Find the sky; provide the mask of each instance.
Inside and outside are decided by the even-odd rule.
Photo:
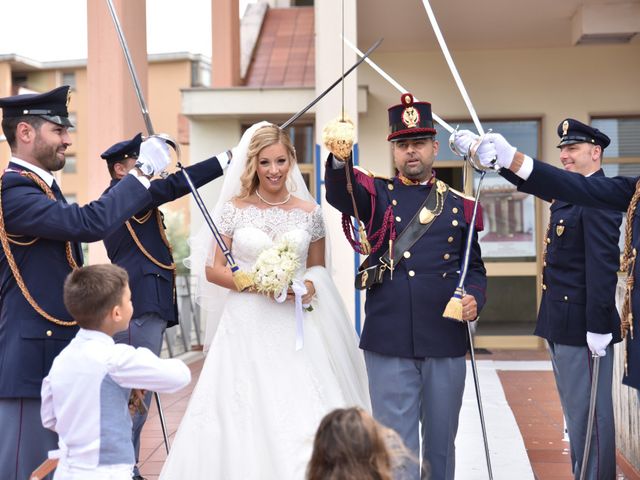
[[[86,9],[87,1],[107,1],[103,0],[26,0],[12,1],[2,0],[0,7],[0,15],[2,22],[0,29],[0,54],[16,54],[37,61],[55,61],[87,58],[87,38]],[[149,54],[187,51],[211,56],[211,0],[147,0],[147,49]],[[256,0],[240,0],[240,11],[244,12],[247,4]]]

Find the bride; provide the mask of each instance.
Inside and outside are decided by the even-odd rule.
[[[370,410],[366,373],[355,333],[340,297],[325,268],[325,228],[321,211],[306,188],[295,159],[295,151],[287,134],[275,125],[263,121],[247,130],[236,148],[214,214],[217,226],[242,271],[250,273],[261,251],[287,243],[294,248],[298,265],[293,283],[297,288],[278,299],[254,291],[237,292],[224,256],[215,246],[210,233],[200,235],[192,249],[192,268],[202,265],[200,276],[208,279],[211,292],[200,292],[206,309],[221,312],[218,328],[209,347],[202,371],[160,476],[161,480],[198,479],[243,480],[286,480],[303,479],[311,453],[314,432],[323,416],[334,408],[358,405]],[[312,311],[303,311],[302,304],[311,304]],[[226,289],[223,295],[215,284]]]

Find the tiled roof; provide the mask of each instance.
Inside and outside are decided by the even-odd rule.
[[[246,76],[245,85],[253,87],[274,86],[313,86],[315,82],[314,16],[314,7],[269,8],[266,14],[260,35],[255,48],[254,56]]]

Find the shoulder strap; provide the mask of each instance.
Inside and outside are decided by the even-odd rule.
[[[381,256],[380,260],[390,267],[392,258],[396,266],[403,258],[403,253],[411,248],[415,243],[419,239],[426,234],[427,230],[432,226],[436,218],[442,213],[445,199],[448,193],[448,185],[437,179],[429,194],[417,212],[406,227],[402,231],[396,239],[394,243],[392,257],[389,256],[389,249]]]
[[[407,226],[400,233],[396,239],[393,246],[393,255],[395,266],[404,258],[402,254],[413,246],[417,240],[423,236],[442,212],[445,199],[448,193],[449,188],[447,184],[437,179],[425,200]],[[389,256],[389,248],[380,257],[380,261],[388,267],[390,267],[391,259]],[[359,268],[359,272],[369,267],[371,255],[364,260]]]

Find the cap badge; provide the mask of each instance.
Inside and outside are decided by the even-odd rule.
[[[68,92],[67,90],[66,107],[68,107],[71,99],[71,89],[69,88]]]
[[[412,106],[405,108],[402,114],[402,122],[405,124],[407,128],[412,128],[416,127],[420,120],[420,116],[418,111]]]
[[[562,125],[562,135],[565,136],[568,134],[569,124],[568,120],[565,120]]]

